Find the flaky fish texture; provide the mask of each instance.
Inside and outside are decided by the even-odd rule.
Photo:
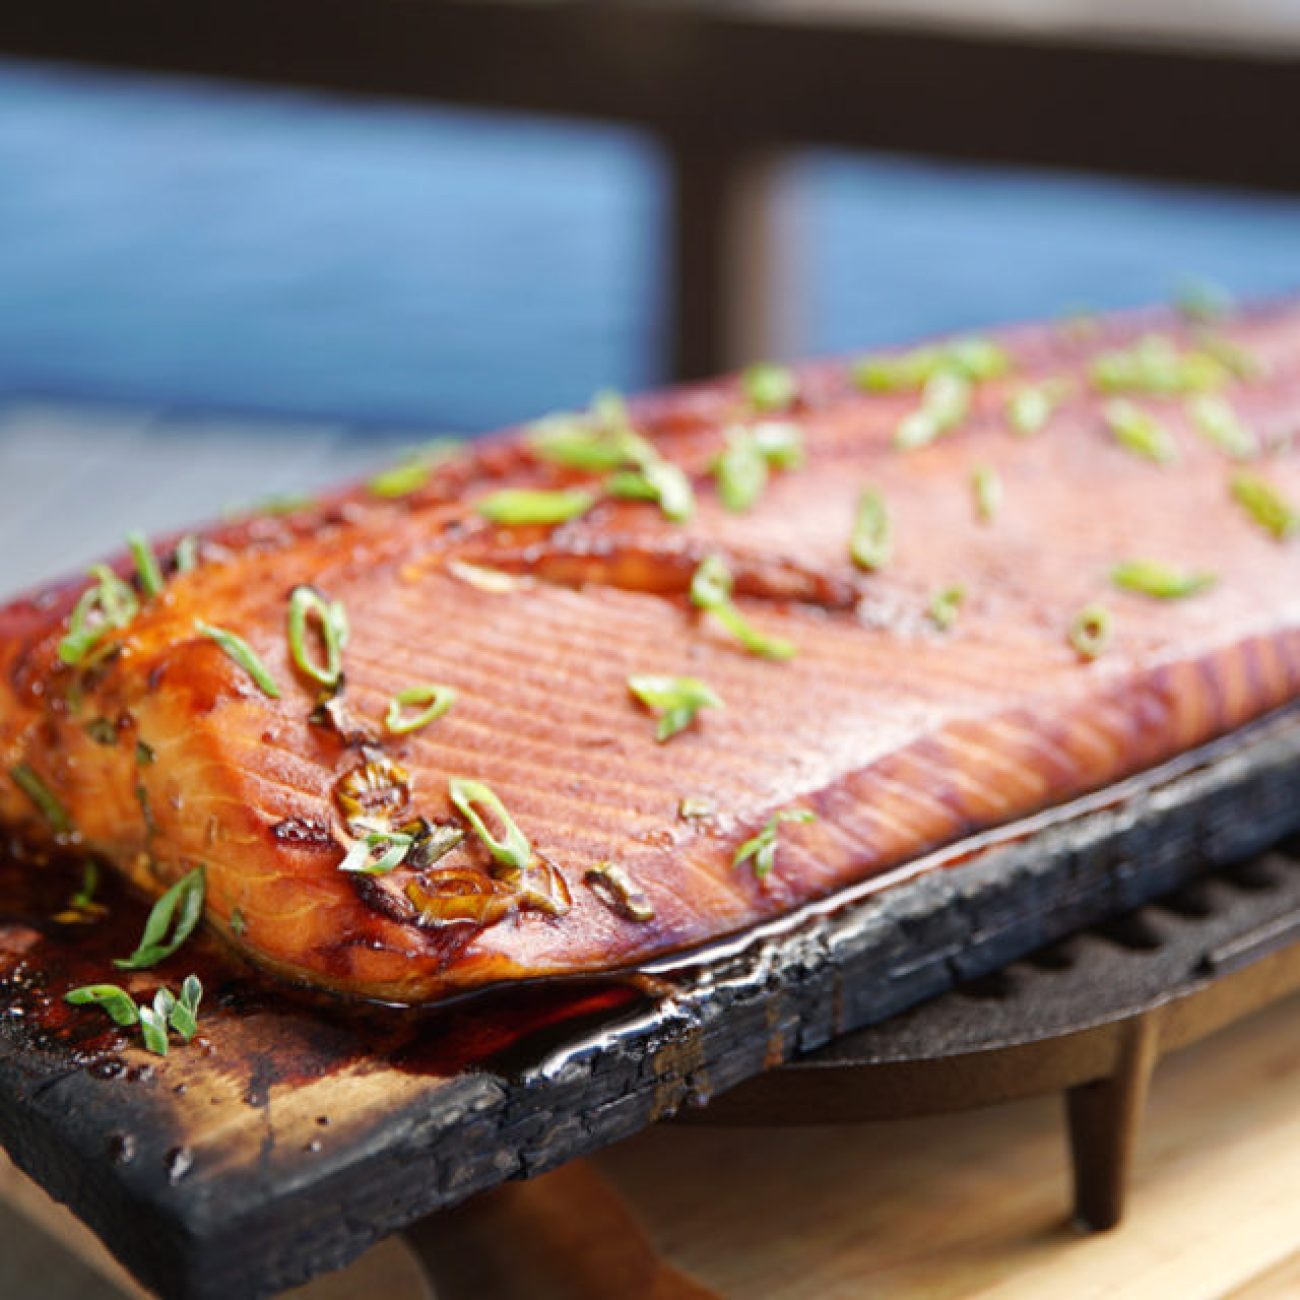
[[[634,433],[624,471],[677,466],[694,487],[694,516],[674,522],[655,500],[611,495],[645,483],[607,483],[621,454],[612,436],[608,470],[559,464],[528,429],[485,440],[393,483],[347,489],[286,515],[263,515],[205,530],[178,571],[172,537],[154,542],[165,583],[150,596],[125,553],[110,568],[133,584],[138,610],[106,627],[102,600],[82,612],[90,650],[66,647],[75,605],[99,575],[20,598],[0,618],[0,818],[39,847],[58,841],[99,855],[152,895],[203,863],[206,924],[252,962],[291,980],[352,995],[418,1004],[497,982],[622,969],[741,930],[985,829],[1107,785],[1229,731],[1293,699],[1300,684],[1300,569],[1285,501],[1300,499],[1293,434],[1300,419],[1300,309],[1283,305],[1207,326],[1159,313],[1005,331],[991,338],[1005,360],[967,365],[960,348],[862,373],[842,362],[694,387],[595,414],[580,431]],[[295,662],[287,629],[290,594],[304,585],[347,612],[341,680],[332,694]],[[504,488],[590,490],[593,507],[563,523],[513,523],[487,518],[482,503]],[[627,682],[639,674],[697,679],[717,698],[667,739]],[[449,795],[454,777],[486,784],[527,843],[527,856],[497,857]],[[426,683],[454,689],[450,711],[407,733],[384,725],[394,695]],[[692,580],[704,560],[732,577],[732,607],[765,639],[747,646],[725,615],[691,601]],[[1117,565],[1153,561],[1194,582],[1176,599],[1116,584]],[[234,633],[252,648],[279,694],[275,698],[200,624]],[[305,625],[311,663],[325,660],[318,606]],[[497,809],[475,804],[486,831],[502,842],[509,828]],[[797,437],[803,456],[753,453]],[[776,637],[797,650],[786,660],[763,655]]]

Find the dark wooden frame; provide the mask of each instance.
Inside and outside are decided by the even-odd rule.
[[[1294,191],[1300,190],[1300,154],[1278,138],[1300,107],[1300,58],[1263,45],[1182,45],[1088,30],[1028,32],[1005,27],[902,26],[848,10],[806,17],[781,7],[638,0],[594,4],[589,0],[203,0],[44,0],[0,8],[0,51],[27,56],[235,78],[346,92],[592,118],[643,127],[662,141],[674,184],[668,236],[673,251],[668,323],[672,368],[679,379],[712,373],[752,355],[765,341],[763,298],[767,280],[764,184],[773,150],[806,145],[847,146]]]

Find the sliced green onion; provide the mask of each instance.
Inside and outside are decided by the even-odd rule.
[[[468,821],[493,858],[502,865],[521,871],[532,861],[533,852],[529,841],[513,820],[494,791],[482,781],[453,777],[449,782],[450,797],[457,808]],[[502,829],[500,838],[493,834],[477,810],[481,806],[493,815]]]
[[[664,516],[672,522],[685,522],[694,512],[694,495],[689,478],[676,464],[660,458],[644,459],[639,468],[618,470],[605,481],[605,490],[611,496],[630,499],[657,501]]]
[[[894,444],[898,449],[909,450],[924,446],[957,427],[968,414],[971,396],[971,380],[957,370],[939,370],[927,380],[922,391],[920,406],[901,421],[895,432]]]
[[[146,742],[138,739],[135,746],[135,759],[138,766],[152,765],[156,760],[156,751]]]
[[[141,1005],[139,1009],[139,1017],[143,1043],[146,1050],[154,1054],[165,1057],[169,1052],[168,1021],[175,1005],[175,999],[166,988],[160,988],[157,992],[152,1006]]]
[[[139,603],[133,588],[107,566],[95,564],[89,572],[97,583],[85,591],[78,600],[70,617],[68,631],[58,644],[57,652],[61,661],[72,666],[81,664],[110,628],[121,629],[128,625],[138,612]]]
[[[454,688],[441,684],[429,683],[409,687],[400,691],[391,699],[385,717],[385,727],[391,734],[398,735],[407,734],[421,729],[445,715],[457,703],[458,693]],[[409,715],[405,709],[415,707],[420,711]]]
[[[339,871],[367,875],[384,875],[390,873],[405,860],[415,843],[415,837],[406,832],[376,829],[365,833],[355,840],[339,865]],[[376,850],[383,850],[376,860],[373,855]]]
[[[1259,378],[1266,369],[1261,359],[1242,345],[1211,329],[1202,328],[1197,330],[1195,336],[1201,352],[1214,359],[1234,378],[1247,381]]]
[[[1221,286],[1200,278],[1188,277],[1179,284],[1175,297],[1175,304],[1178,310],[1186,319],[1202,323],[1216,321],[1232,311],[1234,304],[1233,296]]]
[[[755,442],[742,432],[730,437],[727,446],[716,463],[716,474],[719,496],[725,508],[733,512],[743,512],[751,508],[762,494],[768,479],[767,460]]]
[[[249,644],[235,633],[208,624],[201,620],[195,619],[195,628],[202,635],[212,640],[235,662],[245,671],[264,694],[273,699],[280,699],[280,691],[268,669]]]
[[[1081,610],[1073,619],[1068,630],[1069,643],[1080,657],[1088,660],[1095,659],[1107,649],[1112,638],[1113,620],[1110,611],[1101,605],[1090,605]]]
[[[405,459],[373,476],[367,483],[367,489],[371,494],[386,499],[398,499],[412,494],[425,487],[437,466],[456,454],[464,444],[458,438],[441,438],[433,440],[408,454]]]
[[[198,1032],[197,1014],[203,991],[201,983],[196,975],[191,974],[183,981],[180,995],[169,1010],[168,1023],[171,1029],[188,1044]]]
[[[995,469],[986,464],[979,464],[972,471],[972,489],[977,517],[981,522],[991,522],[1000,510],[1002,499],[1002,482]]]
[[[717,808],[713,801],[699,796],[684,796],[680,801],[678,807],[678,817],[683,820],[700,820],[710,818],[716,814]]]
[[[349,626],[345,610],[340,601],[329,602],[311,586],[299,585],[292,589],[288,607],[288,640],[293,661],[302,673],[323,686],[330,687],[336,686],[342,674],[342,653],[349,635]],[[314,614],[325,653],[324,664],[317,662],[309,648],[308,621]]]
[[[794,372],[784,367],[769,363],[761,363],[750,366],[741,375],[741,386],[748,401],[756,408],[763,411],[785,409],[795,402],[799,394],[798,380]]]
[[[495,595],[509,594],[527,587],[530,581],[527,577],[490,567],[472,564],[463,560],[452,559],[447,562],[447,572],[453,577],[483,592]]]
[[[931,619],[940,630],[946,631],[955,625],[962,605],[966,597],[965,587],[959,585],[953,585],[942,589],[933,596],[928,607],[928,613]]]
[[[241,908],[236,906],[230,914],[228,923],[231,931],[236,937],[241,937],[245,932],[247,927],[247,923]]]
[[[69,907],[75,910],[84,912],[96,910],[103,910],[101,905],[96,902],[95,896],[98,890],[100,874],[98,864],[91,858],[84,863],[81,885],[69,900]]]
[[[134,559],[141,588],[147,598],[157,597],[163,591],[164,581],[157,559],[147,539],[140,532],[133,532],[128,535],[128,544]]]
[[[788,640],[761,632],[747,621],[732,601],[733,579],[721,556],[711,555],[703,560],[693,576],[690,588],[690,599],[695,606],[713,615],[746,650],[758,656],[778,660],[788,660],[797,653],[797,647]]]
[[[953,373],[973,382],[999,377],[1009,372],[1012,366],[1010,355],[997,343],[981,337],[970,337],[936,345],[927,345],[899,354],[877,354],[866,357],[856,364],[853,375],[855,382],[867,391],[892,392],[917,390],[940,372]]]
[[[1042,430],[1066,396],[1068,388],[1064,383],[1048,381],[1040,384],[1024,386],[1013,393],[1007,401],[1007,418],[1013,430],[1023,436],[1030,436]]]
[[[174,565],[178,573],[190,572],[198,566],[200,542],[197,536],[190,534],[184,537],[178,542],[174,552]]]
[[[722,700],[707,684],[695,677],[680,677],[641,674],[628,676],[627,683],[630,692],[647,708],[659,714],[659,722],[656,734],[657,741],[664,742],[688,727],[702,708],[724,708]]]
[[[114,965],[121,969],[137,970],[152,967],[176,952],[194,930],[202,915],[205,892],[205,869],[200,865],[172,885],[154,904],[147,919],[139,945],[129,958],[114,959]]]
[[[119,737],[118,727],[106,717],[100,716],[91,720],[84,725],[84,729],[89,737],[98,744],[109,746],[115,745]]]
[[[1118,399],[1108,403],[1102,413],[1117,442],[1130,453],[1158,464],[1167,464],[1178,460],[1177,444],[1169,433],[1152,415],[1126,400]]]
[[[1300,529],[1300,513],[1270,484],[1260,476],[1242,471],[1232,476],[1230,487],[1233,498],[1250,514],[1257,524],[1278,540],[1284,540]]]
[[[135,1002],[125,990],[114,984],[93,984],[72,989],[65,996],[64,1000],[73,1006],[93,1005],[102,1008],[118,1027],[133,1027],[139,1022],[140,1016]]]
[[[479,500],[475,505],[479,513],[493,522],[508,526],[539,525],[557,525],[567,522],[588,512],[596,502],[595,494],[586,490],[573,488],[551,490],[529,489],[502,489]]]
[[[1148,335],[1129,348],[1104,352],[1094,359],[1090,371],[1093,384],[1102,393],[1135,393],[1172,396],[1213,390],[1222,386],[1230,376],[1228,368],[1215,356],[1205,349],[1182,352],[1165,336]]]
[[[72,833],[74,826],[70,815],[54,793],[30,765],[22,761],[10,768],[10,777],[29,799],[55,834],[64,835]]]
[[[775,866],[775,856],[778,845],[779,826],[783,823],[809,823],[816,820],[816,815],[809,809],[781,810],[771,817],[757,834],[739,847],[733,858],[733,866],[739,866],[752,858],[754,875],[761,880],[770,875]]]
[[[878,571],[889,561],[892,551],[892,528],[883,495],[877,489],[869,488],[862,491],[858,500],[850,542],[850,556],[856,566],[867,571]]]
[[[1234,458],[1242,460],[1250,459],[1258,455],[1260,449],[1258,436],[1243,421],[1231,405],[1225,400],[1216,396],[1202,395],[1188,400],[1187,409],[1194,428],[1207,440]]]
[[[1158,561],[1137,559],[1119,564],[1111,572],[1112,583],[1122,589],[1162,599],[1181,599],[1207,590],[1217,583],[1217,575],[1204,571],[1190,571],[1180,570]]]

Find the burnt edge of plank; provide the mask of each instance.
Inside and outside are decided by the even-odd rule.
[[[1118,798],[1094,797],[1055,811],[1034,834],[993,845],[955,870],[937,869],[846,903],[819,905],[724,947],[689,972],[673,994],[614,1030],[570,1043],[513,1080],[472,1072],[380,1118],[337,1157],[276,1181],[252,1167],[171,1184],[155,1162],[115,1165],[104,1157],[103,1105],[81,1106],[93,1081],[39,1058],[0,1055],[0,1139],[20,1168],[76,1212],[145,1285],[169,1297],[268,1295],[344,1265],[383,1236],[510,1178],[531,1176],[628,1136],[685,1105],[696,1105],[770,1066],[826,1044],[837,1034],[874,1024],[1071,933],[1177,889],[1204,873],[1264,850],[1300,828],[1300,805],[1290,785],[1300,766],[1300,711],[1294,708],[1116,788]]]

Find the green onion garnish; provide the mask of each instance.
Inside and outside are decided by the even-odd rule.
[[[493,522],[508,526],[539,525],[558,525],[583,515],[593,507],[597,498],[593,492],[575,488],[551,490],[529,489],[502,489],[479,500],[476,507],[479,513]]]
[[[1011,369],[1011,357],[999,344],[985,338],[971,337],[936,345],[928,345],[900,354],[876,354],[864,358],[854,367],[854,381],[867,391],[892,392],[917,390],[940,372],[954,373],[972,382],[1003,376]]]
[[[1064,382],[1048,382],[1022,387],[1012,394],[1007,401],[1007,418],[1013,430],[1020,435],[1027,436],[1037,433],[1045,426],[1068,392],[1068,387]]]
[[[700,820],[712,817],[716,814],[717,808],[713,801],[699,796],[684,796],[680,801],[678,807],[678,817],[683,820]]]
[[[407,832],[376,829],[366,832],[354,841],[337,869],[345,872],[367,875],[385,875],[392,871],[404,861],[415,843],[415,837]],[[383,850],[377,860],[373,856],[375,850]]]
[[[68,631],[59,642],[57,652],[61,661],[72,666],[80,665],[110,629],[121,629],[128,625],[138,612],[139,603],[133,588],[105,565],[94,565],[89,572],[97,581],[80,596],[70,616]]]
[[[798,381],[793,371],[781,366],[769,363],[761,363],[750,366],[741,375],[741,386],[748,401],[759,410],[765,411],[785,409],[796,401],[799,391]]]
[[[164,987],[157,990],[152,1005],[140,1005],[139,1018],[143,1044],[146,1050],[160,1056],[167,1056],[169,1049],[168,1023],[176,1005],[175,997]]]
[[[1202,328],[1197,330],[1195,336],[1201,352],[1214,359],[1235,378],[1242,380],[1258,379],[1264,372],[1265,367],[1261,359],[1241,345],[1213,330]]]
[[[720,499],[727,510],[734,512],[745,512],[757,501],[766,486],[768,475],[767,461],[755,442],[742,432],[729,436],[727,445],[716,464],[716,475]]]
[[[640,674],[627,677],[629,691],[648,709],[660,715],[655,739],[662,743],[687,728],[702,708],[723,708],[723,701],[707,684],[697,678]]]
[[[236,906],[230,914],[228,923],[231,931],[237,937],[241,937],[245,932],[247,927],[247,923],[241,908]]]
[[[432,683],[410,686],[400,691],[391,699],[385,717],[385,727],[391,734],[398,735],[406,734],[419,730],[445,715],[454,705],[459,697],[457,691],[450,686]],[[409,708],[418,708],[418,712],[411,714],[404,712]]]
[[[1284,540],[1300,529],[1300,513],[1270,484],[1260,476],[1243,471],[1233,475],[1230,486],[1232,496],[1252,517],[1257,523],[1277,540]]]
[[[202,914],[205,891],[205,870],[201,864],[172,885],[154,904],[147,919],[139,945],[129,958],[114,959],[114,964],[121,969],[137,970],[152,967],[176,952],[194,930]]]
[[[195,627],[198,632],[212,640],[233,660],[244,669],[263,693],[274,700],[280,698],[280,691],[269,671],[253,649],[245,640],[234,633],[196,619]]]
[[[197,1014],[203,991],[201,983],[196,975],[191,974],[183,981],[180,995],[171,1008],[168,1020],[171,1029],[186,1042],[190,1042],[197,1033]]]
[[[1102,413],[1117,442],[1129,452],[1158,464],[1170,463],[1178,459],[1177,445],[1170,434],[1152,415],[1126,400],[1118,399],[1108,403]]]
[[[146,538],[140,532],[133,532],[128,535],[128,544],[135,562],[141,589],[148,598],[156,597],[163,591],[164,581],[156,557]]]
[[[197,536],[191,534],[185,536],[178,542],[174,552],[174,565],[178,573],[190,572],[197,567],[199,560],[199,551],[200,543]]]
[[[732,601],[733,579],[720,555],[710,555],[703,560],[693,576],[690,588],[690,599],[695,606],[713,615],[734,638],[750,653],[775,660],[788,660],[797,653],[797,647],[788,640],[761,632],[747,621]]]
[[[1111,572],[1111,580],[1118,588],[1162,599],[1181,599],[1204,591],[1216,584],[1217,576],[1209,572],[1179,570],[1161,562],[1139,559],[1118,564]]]
[[[22,761],[10,768],[10,777],[29,799],[55,834],[64,835],[72,833],[74,826],[71,817],[60,801],[31,766]]]
[[[1166,337],[1150,334],[1127,349],[1103,352],[1094,359],[1090,371],[1093,384],[1102,393],[1120,393],[1127,392],[1169,396],[1208,391],[1218,388],[1230,377],[1230,372],[1221,360],[1205,349],[1182,352]]]
[[[288,640],[293,661],[302,673],[321,685],[328,687],[336,686],[342,674],[342,652],[347,643],[349,628],[346,612],[341,602],[327,600],[311,586],[299,585],[291,591],[288,609]],[[308,623],[314,614],[326,656],[323,665],[314,658],[309,647]]]
[[[639,468],[618,470],[605,481],[605,490],[611,496],[630,499],[652,500],[658,503],[664,516],[672,522],[685,522],[694,513],[694,495],[689,478],[678,466],[664,459],[654,457],[643,459]]]
[[[106,1012],[115,1024],[121,1027],[131,1027],[137,1024],[140,1018],[136,1004],[129,994],[119,986],[111,984],[93,984],[72,989],[65,996],[65,1001],[73,1006],[93,1005],[98,1006]]]
[[[452,778],[449,782],[450,797],[497,862],[515,870],[524,870],[532,860],[533,852],[529,841],[510,816],[498,796],[483,782],[464,778]],[[480,805],[495,817],[503,832],[500,837],[495,836],[477,811]]]
[[[1089,605],[1082,610],[1073,618],[1068,631],[1068,641],[1081,658],[1090,660],[1098,657],[1109,646],[1112,635],[1113,621],[1109,610],[1099,605]]]
[[[971,393],[971,380],[957,370],[940,370],[930,377],[923,388],[919,407],[904,418],[895,430],[894,445],[900,449],[909,450],[924,446],[957,427],[969,412]]]
[[[99,866],[93,859],[89,859],[84,863],[81,885],[69,900],[69,907],[76,911],[84,912],[103,911],[102,905],[98,904],[95,899],[99,884]]]
[[[958,585],[953,585],[942,589],[933,596],[928,607],[929,617],[940,630],[947,631],[955,625],[962,605],[966,597],[965,587]]]
[[[396,499],[410,495],[426,486],[435,468],[457,453],[463,445],[460,439],[440,437],[411,452],[399,463],[373,476],[366,485],[371,494],[386,499]]]
[[[771,817],[757,834],[740,846],[733,858],[733,865],[738,866],[753,858],[755,876],[761,880],[767,877],[774,870],[779,827],[783,823],[809,823],[816,820],[816,815],[809,809],[781,810]]]
[[[877,489],[867,488],[859,495],[850,542],[850,556],[856,566],[867,571],[879,570],[888,562],[892,551],[892,530],[884,498]]]
[[[1002,485],[1000,477],[992,467],[986,464],[979,464],[972,471],[972,489],[977,517],[982,522],[991,522],[996,516],[1000,508],[1002,499]]]
[[[1234,458],[1243,460],[1255,457],[1259,452],[1259,441],[1254,431],[1247,426],[1227,401],[1216,396],[1203,395],[1188,399],[1187,410],[1195,429],[1210,442]]]

